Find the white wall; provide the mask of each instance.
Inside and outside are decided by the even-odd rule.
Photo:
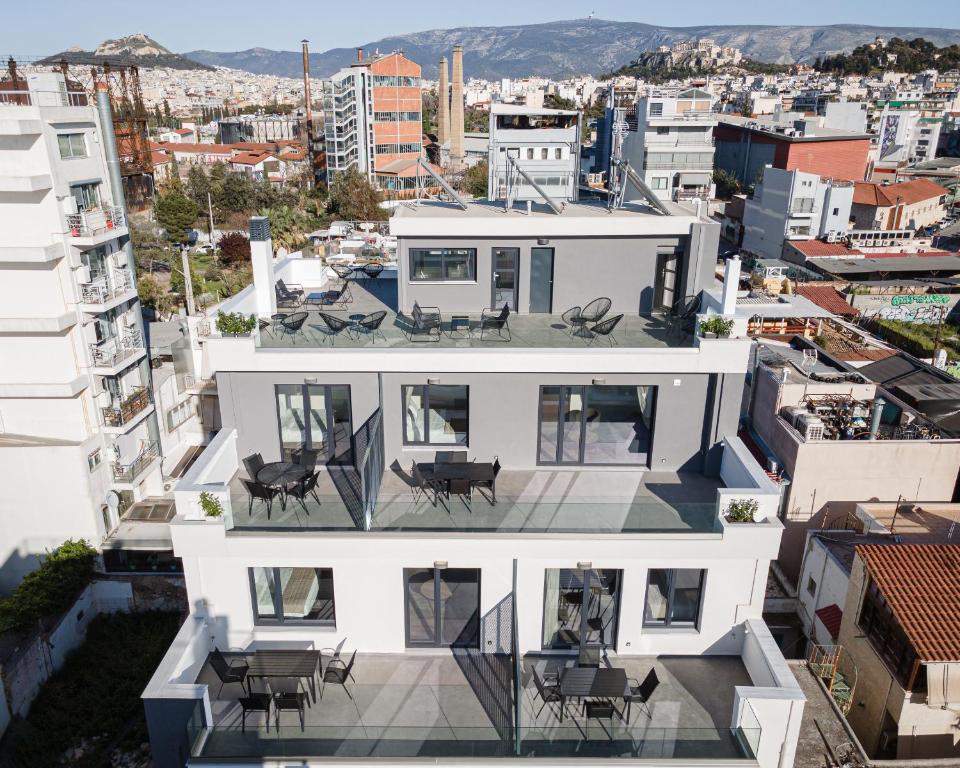
[[[849,575],[841,566],[823,543],[809,531],[806,553],[800,578],[797,585],[797,594],[802,606],[799,615],[803,624],[805,634],[820,645],[833,645],[836,641],[829,634],[821,620],[814,615],[819,608],[835,604],[842,609],[845,604],[849,580]],[[816,586],[812,595],[808,589],[811,576]]]

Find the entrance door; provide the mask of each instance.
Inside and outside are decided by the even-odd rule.
[[[616,645],[619,610],[619,593],[622,571],[614,569],[547,569],[545,578],[543,635],[542,644],[543,649],[567,649],[585,646],[608,648]]]
[[[552,310],[553,273],[554,267],[554,248],[537,247],[531,249],[530,284],[530,291],[529,312],[550,314]]]
[[[655,280],[654,301],[653,312],[664,312],[669,311],[675,306],[678,283],[679,254],[675,251],[657,254],[657,264]]]
[[[492,256],[492,290],[491,307],[499,309],[506,303],[514,313],[517,309],[517,290],[519,266],[519,248],[494,248]]]
[[[462,647],[477,648],[479,643],[480,585],[480,569],[436,568],[404,569],[405,598],[406,602],[406,647]]]

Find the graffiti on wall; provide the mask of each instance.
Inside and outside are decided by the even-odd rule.
[[[863,317],[875,317],[886,320],[934,324],[946,319],[956,308],[960,295],[954,294],[912,294],[892,295],[861,294],[853,297],[853,306],[859,309]]]

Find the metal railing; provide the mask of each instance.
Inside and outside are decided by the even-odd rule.
[[[105,407],[100,410],[106,427],[120,427],[134,419],[140,413],[147,409],[151,403],[149,391],[146,387],[137,387],[116,406]]]
[[[115,268],[111,274],[103,273],[93,276],[90,283],[81,285],[81,299],[83,304],[103,304],[114,297],[133,289],[132,273],[126,268]]]
[[[119,207],[109,206],[104,207],[66,216],[66,221],[71,237],[87,237],[120,227],[125,226],[125,219],[122,211]]]
[[[816,198],[795,198],[792,203],[791,208],[791,213],[814,213],[816,206]]]
[[[651,134],[645,137],[645,141],[649,144],[656,145],[658,149],[665,147],[702,147],[705,149],[715,147],[715,141],[713,137],[709,135],[695,138],[691,137],[682,138],[674,136]]]
[[[151,442],[146,445],[140,453],[132,462],[128,463],[112,462],[111,467],[114,480],[118,482],[131,482],[140,475],[156,461],[160,455],[159,444],[156,442]]]
[[[101,343],[95,344],[90,347],[93,365],[97,367],[114,367],[126,359],[144,350],[143,339],[138,329],[132,328],[126,330],[122,337],[110,339]]]
[[[665,170],[694,171],[698,170],[709,171],[713,171],[713,164],[712,159],[709,161],[672,161],[668,162],[658,161],[647,161],[645,164],[645,170]]]
[[[23,89],[25,90],[8,90],[0,91],[0,106],[89,106],[90,104],[86,93],[67,91],[34,91]]]

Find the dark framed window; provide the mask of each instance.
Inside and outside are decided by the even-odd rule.
[[[254,567],[248,569],[255,624],[305,624],[335,626],[334,590],[332,569],[308,567]]]
[[[405,600],[405,631],[407,647],[457,647],[478,648],[480,638],[480,592],[481,572],[478,568],[403,568]]]
[[[448,248],[426,249],[412,248],[409,252],[411,281],[476,281],[476,249],[464,249]]]
[[[697,569],[649,569],[644,608],[644,619],[643,623],[645,627],[687,627],[698,628],[706,571]]]
[[[540,391],[538,464],[647,465],[652,438],[656,395],[656,386],[615,385],[579,386],[541,386]]]
[[[275,386],[278,414],[278,420],[281,454],[286,461],[304,449],[316,451],[328,461],[349,461],[351,456],[352,432],[350,385],[281,384]]]
[[[911,680],[917,657],[916,652],[906,635],[895,618],[889,605],[872,578],[864,596],[858,626],[891,672],[904,689],[917,691],[925,686],[925,675],[918,675],[916,680]]]
[[[406,385],[402,387],[403,439],[405,445],[467,446],[469,427],[469,387],[465,385]]]

